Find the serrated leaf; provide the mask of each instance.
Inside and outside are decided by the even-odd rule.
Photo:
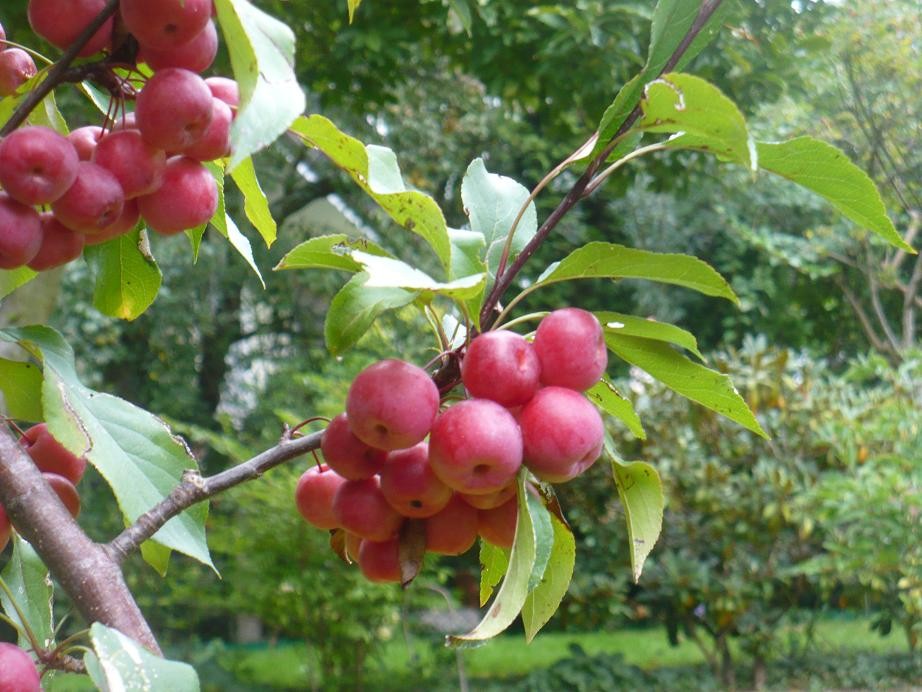
[[[335,234],[312,238],[298,245],[287,253],[274,268],[274,270],[305,269],[337,269],[354,273],[362,270],[362,265],[350,257],[353,251],[358,250],[371,254],[387,257],[390,254],[366,238],[351,238],[345,234]]]
[[[630,400],[623,396],[609,381],[602,379],[585,392],[586,396],[595,403],[598,408],[624,422],[633,435],[639,439],[646,440],[646,435],[639,417]]]
[[[363,272],[353,276],[333,298],[326,316],[324,327],[325,340],[329,351],[335,355],[340,354],[355,344],[382,313],[402,307],[414,301],[417,293],[397,288],[371,288],[364,285],[369,276]]]
[[[20,287],[33,280],[39,274],[27,267],[21,267],[13,270],[0,270],[0,301]]]
[[[528,594],[530,581],[536,558],[536,540],[534,528],[528,507],[527,492],[525,488],[525,473],[524,468],[517,477],[518,516],[514,543],[510,555],[508,569],[492,603],[478,625],[465,635],[451,635],[446,638],[446,643],[453,647],[471,646],[496,636],[507,628],[520,613]]]
[[[704,80],[687,74],[672,73],[647,84],[640,104],[643,115],[636,126],[648,132],[659,133],[681,133],[668,140],[668,147],[702,150],[713,154],[724,160],[735,161],[754,168],[755,161],[751,161],[752,146],[744,117],[734,102],[729,99],[716,87]]]
[[[521,613],[527,642],[531,642],[536,634],[549,620],[557,610],[569,586],[573,573],[575,562],[575,539],[569,527],[554,514],[548,513],[553,528],[553,546],[548,563],[540,582],[528,595]]]
[[[83,255],[94,271],[96,278],[93,298],[94,306],[105,315],[127,320],[134,320],[146,311],[154,301],[162,283],[162,274],[151,252],[146,230],[136,228],[130,232],[98,245],[87,247]]]
[[[93,651],[86,654],[87,672],[98,688],[104,692],[150,692],[154,690],[168,690],[172,692],[197,692],[200,688],[198,676],[193,667],[182,662],[170,661],[154,655],[137,642],[118,631],[97,622],[90,627],[90,635]]]
[[[48,327],[34,326],[0,331],[0,338],[15,342],[43,363],[42,408],[50,433],[68,449],[89,459],[112,488],[126,523],[132,523],[143,513],[167,497],[181,481],[185,469],[197,469],[197,464],[182,441],[174,437],[164,423],[151,414],[117,397],[92,390],[82,384],[77,376],[73,351],[57,332]],[[212,567],[205,537],[206,502],[194,506],[172,519],[154,535],[154,540]]]
[[[426,240],[437,256],[446,272],[451,268],[451,248],[444,216],[437,203],[430,197],[421,192],[405,190],[402,181],[398,187],[393,180],[393,170],[388,170],[385,156],[379,146],[371,149],[376,168],[373,177],[370,168],[369,150],[359,141],[343,133],[330,120],[318,115],[298,118],[291,128],[308,145],[319,149],[336,165],[348,173],[357,184],[370,195],[395,222]],[[376,189],[375,184],[382,186]]]
[[[849,160],[845,153],[830,144],[810,137],[805,136],[779,143],[758,142],[757,147],[760,168],[773,172],[823,197],[848,219],[878,235],[889,243],[909,252],[916,251],[901,238],[887,214],[883,201],[875,184],[868,175]]]
[[[491,276],[494,276],[511,227],[519,211],[529,196],[529,190],[511,178],[488,172],[482,159],[478,158],[470,164],[462,181],[461,194],[465,212],[470,220],[471,230],[483,235],[485,242],[485,253],[484,258]],[[514,258],[534,235],[537,229],[537,215],[534,203],[530,201],[516,229],[511,248],[510,259]]]
[[[0,576],[12,593],[16,605],[15,608],[6,593],[0,591],[0,603],[8,617],[21,626],[28,626],[43,647],[52,648],[55,640],[53,621],[53,585],[47,568],[29,543],[14,532],[12,556]],[[24,648],[32,648],[28,638],[20,634],[18,644]],[[20,610],[25,618],[26,623],[22,622],[17,612],[16,607]]]
[[[664,507],[664,498],[662,486],[658,473],[654,467],[644,462],[622,462],[613,455],[611,459],[613,475],[626,517],[633,578],[636,583],[641,575],[644,563],[654,546],[661,532]]]
[[[272,17],[245,0],[215,0],[217,15],[229,52],[232,69],[240,91],[240,104],[231,129],[231,157],[227,168],[232,171],[254,153],[269,145],[277,138],[303,113],[306,104],[305,97],[294,72],[295,38],[293,31],[284,23]]]
[[[660,0],[655,8],[651,26],[651,34],[647,60],[642,71],[624,86],[603,115],[599,127],[599,142],[593,153],[598,153],[612,138],[641,99],[645,85],[658,77],[698,16],[702,3],[698,0]],[[698,54],[713,37],[731,3],[725,2],[709,19],[678,61],[671,69],[679,70]]]
[[[352,259],[359,263],[368,277],[364,285],[370,288],[399,288],[424,294],[436,294],[460,300],[466,300],[483,293],[486,278],[485,274],[473,275],[445,283],[436,281],[425,273],[399,260],[371,254],[356,250],[352,254]]]
[[[481,538],[479,558],[481,569],[481,574],[479,594],[479,603],[482,608],[491,597],[497,585],[506,573],[509,563],[509,551],[482,539]]]
[[[12,418],[31,422],[43,420],[41,401],[42,371],[35,363],[0,359],[0,386],[6,407],[6,413]]]
[[[600,311],[594,313],[606,333],[610,333],[647,338],[674,344],[686,349],[703,361],[704,359],[698,348],[696,338],[691,333],[672,324],[659,322],[655,320],[609,311]]]
[[[643,279],[687,287],[707,295],[726,298],[738,304],[739,300],[727,281],[708,264],[697,258],[685,254],[659,253],[631,248],[616,244],[603,242],[592,242],[580,247],[558,263],[548,268],[536,282],[535,286],[544,285],[561,281],[588,278]]]
[[[679,394],[720,414],[763,437],[769,438],[733,385],[728,376],[694,363],[663,342],[637,337],[619,335],[608,332],[605,337],[608,348],[625,361],[640,368]]]
[[[271,213],[267,198],[258,181],[252,159],[247,157],[232,169],[231,176],[235,184],[244,197],[244,212],[248,220],[252,223],[263,239],[267,248],[272,246],[277,237],[277,225]]]

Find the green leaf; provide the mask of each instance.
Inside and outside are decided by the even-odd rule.
[[[473,20],[471,8],[469,4],[469,0],[449,0],[449,5],[461,23],[466,33],[471,37],[472,31],[472,26]]]
[[[267,248],[272,246],[277,237],[277,226],[269,208],[268,201],[258,181],[252,159],[246,158],[232,170],[231,176],[244,198],[244,213],[265,241]]]
[[[623,462],[612,455],[612,469],[615,482],[626,515],[633,578],[635,582],[639,580],[645,561],[655,544],[661,532],[664,506],[664,498],[662,486],[658,473],[654,467],[644,462]]]
[[[913,253],[914,249],[900,237],[888,215],[877,187],[868,175],[849,160],[845,153],[830,144],[805,136],[779,143],[758,142],[757,146],[759,166],[785,178],[823,197],[848,219],[878,235],[892,245]]]
[[[299,117],[292,127],[293,132],[303,138],[307,145],[320,149],[336,165],[348,173],[359,186],[369,194],[396,223],[426,240],[441,262],[447,272],[450,268],[451,247],[444,217],[438,205],[431,197],[420,192],[406,190],[401,177],[399,185],[394,176],[395,159],[384,154],[381,147],[366,148],[361,142],[343,133],[331,121],[321,116]]]
[[[240,103],[231,131],[231,144],[232,154],[227,168],[232,171],[255,152],[267,146],[280,136],[305,109],[305,97],[294,72],[295,36],[288,26],[265,13],[245,0],[215,0],[217,15],[230,56],[232,69],[240,90]]]
[[[106,315],[127,320],[134,320],[146,311],[156,298],[162,281],[162,274],[151,252],[147,232],[136,227],[133,231],[101,244],[87,247],[83,254],[95,273],[96,279],[93,299],[95,307]]]
[[[602,411],[619,419],[626,425],[633,435],[639,439],[646,440],[646,435],[639,417],[629,399],[625,397],[609,382],[603,379],[584,393]]]
[[[451,268],[448,276],[453,280],[473,275],[482,274],[486,276],[487,268],[483,258],[485,251],[485,240],[482,234],[474,231],[453,229],[448,229],[451,246]],[[463,302],[465,310],[475,329],[480,329],[480,314],[486,292],[486,282],[484,282],[482,291]]]
[[[536,634],[549,620],[557,610],[569,586],[573,573],[575,562],[575,539],[569,527],[553,513],[548,513],[553,529],[553,546],[548,563],[540,582],[529,594],[522,609],[522,618],[527,642],[531,642]]]
[[[254,257],[249,239],[240,231],[236,224],[230,216],[225,217],[226,236],[231,245],[246,262],[255,273],[264,289],[265,283]]]
[[[473,275],[445,283],[436,281],[423,272],[399,260],[366,253],[357,250],[352,252],[352,258],[359,263],[368,277],[364,285],[370,288],[399,288],[424,294],[437,294],[460,300],[469,299],[483,293],[486,278],[485,274]]]
[[[49,572],[30,544],[14,532],[12,556],[0,576],[12,593],[16,605],[26,619],[26,623],[22,622],[15,608],[6,593],[0,592],[0,602],[6,615],[21,626],[27,625],[43,647],[52,648],[55,640],[53,621],[53,588]],[[28,638],[20,634],[18,644],[25,648],[32,648]]]
[[[554,540],[554,532],[550,512],[540,499],[529,491],[526,498],[535,537],[535,562],[529,579],[528,588],[529,592],[535,589],[543,577],[551,556]]]
[[[111,486],[126,523],[132,523],[143,513],[167,497],[181,481],[184,471],[198,468],[187,447],[173,435],[164,423],[151,414],[119,398],[92,390],[83,385],[77,376],[73,351],[58,333],[47,327],[34,326],[0,331],[0,338],[16,342],[35,357],[43,360],[44,380],[42,398],[43,413],[53,436],[72,452],[86,456]],[[154,535],[154,540],[212,567],[205,537],[206,502],[194,506],[172,519]]]
[[[480,555],[481,575],[479,597],[481,608],[485,605],[493,593],[495,588],[505,574],[509,564],[509,553],[506,549],[496,546],[486,540],[480,539]]]
[[[681,133],[667,141],[670,148],[696,149],[712,153],[724,160],[734,161],[754,167],[750,154],[752,146],[744,117],[734,102],[729,99],[716,87],[704,80],[692,75],[673,73],[647,84],[641,104],[643,115],[637,126],[645,130],[656,133]]]
[[[604,113],[599,126],[599,139],[594,153],[601,151],[614,136],[641,99],[645,85],[659,76],[666,67],[671,56],[679,46],[698,15],[701,4],[700,0],[660,0],[656,6],[651,26],[651,34],[647,60],[642,71],[621,89],[613,102]],[[670,69],[679,70],[698,54],[714,36],[721,25],[723,16],[732,3],[724,2],[721,7],[712,15],[677,63]]]
[[[738,423],[744,427],[767,439],[767,435],[733,385],[728,376],[694,363],[663,342],[644,338],[616,334],[609,332],[605,337],[608,348],[625,361],[638,367],[681,395],[706,407]]]
[[[674,325],[653,320],[609,311],[594,312],[605,332],[639,337],[672,343],[688,350],[703,361],[704,357],[699,351],[695,337],[689,332]]]
[[[537,281],[535,287],[566,280],[593,278],[621,279],[625,278],[644,279],[687,287],[707,295],[726,298],[738,304],[739,300],[726,280],[705,262],[689,255],[651,252],[603,242],[591,242],[579,248],[558,263],[548,268]]]
[[[187,664],[168,660],[154,655],[137,642],[118,631],[97,622],[90,627],[90,635],[93,651],[86,654],[85,659],[89,676],[99,689],[105,692],[148,692],[152,690],[168,690],[172,692],[197,692],[200,688],[198,676],[193,667]]]
[[[345,234],[335,234],[312,238],[298,245],[287,253],[275,267],[274,270],[299,269],[337,269],[354,273],[362,270],[362,265],[350,256],[354,250],[385,257],[390,256],[387,252],[374,243],[364,238],[351,238]]]
[[[525,488],[525,469],[519,473],[517,480],[518,515],[515,539],[510,555],[508,569],[492,603],[479,624],[471,631],[463,635],[451,635],[446,638],[447,644],[454,647],[470,646],[491,638],[505,630],[520,613],[528,595],[530,581],[536,558],[536,538],[534,528],[528,507],[527,492]]]
[[[380,315],[387,311],[399,308],[409,304],[417,297],[416,293],[397,288],[371,288],[364,286],[369,276],[363,272],[353,276],[334,297],[327,312],[324,328],[325,341],[330,352],[335,355],[341,354],[357,342]]]
[[[15,419],[29,421],[43,421],[41,402],[42,372],[35,364],[28,362],[0,359],[0,391],[2,391],[8,415]]]
[[[14,292],[18,288],[34,279],[39,274],[27,267],[22,267],[12,270],[0,270],[0,300]]]
[[[471,230],[483,235],[486,247],[485,258],[490,274],[494,276],[511,227],[519,211],[529,197],[529,190],[511,178],[488,172],[482,159],[478,158],[470,164],[462,181],[461,194],[465,212],[470,220]],[[537,215],[534,203],[530,201],[515,232],[510,254],[510,261],[518,254],[535,234],[537,227]]]
[[[353,21],[355,13],[361,3],[361,0],[347,0],[348,14],[349,20],[350,25]]]

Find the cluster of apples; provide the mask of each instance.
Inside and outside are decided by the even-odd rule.
[[[145,63],[153,72],[137,93],[135,110],[104,122],[76,129],[65,136],[45,126],[22,126],[0,142],[0,270],[26,266],[39,271],[62,265],[80,256],[85,245],[99,244],[131,231],[142,217],[150,229],[169,236],[208,222],[217,208],[219,188],[203,162],[224,158],[230,151],[230,129],[240,97],[236,82],[225,77],[202,78],[199,74],[211,66],[219,44],[211,0],[120,0],[118,18],[110,18],[89,40],[80,55],[112,50],[114,42],[137,41],[137,63]],[[105,0],[29,0],[28,17],[33,30],[58,48],[66,49],[104,8]],[[0,96],[12,94],[36,72],[31,56],[16,47],[0,52]],[[131,81],[144,79],[142,71],[136,71]]]
[[[13,644],[7,643],[0,643],[0,690],[7,692],[41,692],[41,680],[35,663],[27,652]]]
[[[86,460],[70,452],[51,435],[45,423],[39,423],[25,431],[19,441],[40,471],[45,479],[74,518],[79,515],[81,503],[76,486],[83,476],[86,468]],[[10,538],[11,526],[9,519],[2,505],[0,505],[0,551],[6,546]]]
[[[583,392],[599,381],[608,363],[602,327],[593,314],[577,308],[563,308],[541,319],[532,343],[517,333],[501,329],[484,333],[471,340],[461,363],[462,381],[469,397],[440,409],[440,394],[430,376],[421,368],[399,360],[383,360],[363,370],[350,385],[344,413],[331,420],[320,444],[325,463],[309,468],[299,480],[295,494],[296,504],[303,517],[316,528],[345,531],[345,550],[370,581],[401,582],[400,533],[407,519],[424,521],[426,551],[457,556],[472,547],[478,536],[502,548],[513,545],[517,520],[516,476],[523,465],[540,481],[562,484],[585,472],[601,454],[604,432],[602,417]]]

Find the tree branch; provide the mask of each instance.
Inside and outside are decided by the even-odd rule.
[[[915,317],[916,312],[915,305],[915,300],[921,284],[922,284],[922,253],[916,257],[911,276],[904,295],[902,314],[903,345],[904,349],[910,349],[915,343],[916,330]]]
[[[4,426],[0,426],[0,499],[14,527],[28,541],[88,622],[101,622],[122,632],[156,653],[160,653],[158,644],[126,584],[118,564],[82,531],[10,431]]]
[[[580,201],[599,169],[605,162],[619,140],[633,125],[642,113],[639,103],[630,113],[602,152],[588,165],[587,169],[545,221],[508,269],[498,276],[492,289],[483,306],[481,313],[481,325],[484,330],[489,329],[497,318],[496,306],[524,265],[555,228],[563,217]],[[692,25],[663,67],[658,76],[666,73],[673,69],[721,4],[722,0],[706,0],[701,6],[698,14]]]
[[[877,350],[881,352],[885,352],[889,351],[888,344],[878,335],[871,322],[859,299],[847,286],[844,280],[840,278],[837,282],[839,286],[860,322],[864,331],[872,346]]]
[[[0,137],[8,135],[26,120],[28,116],[49,93],[62,82],[71,80],[66,78],[66,74],[71,64],[91,38],[116,11],[120,0],[108,0],[104,8],[85,28],[51,68],[46,76],[20,103],[13,112],[9,119],[0,130]]]
[[[120,563],[146,540],[150,538],[171,519],[190,507],[215,495],[247,481],[257,479],[267,471],[287,461],[319,448],[322,435],[320,431],[297,439],[284,439],[277,445],[240,464],[213,476],[203,477],[196,472],[187,472],[182,481],[163,501],[138,518],[136,522],[102,548],[116,563]]]

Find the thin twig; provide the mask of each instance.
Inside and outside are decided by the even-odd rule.
[[[248,460],[214,476],[204,477],[193,471],[186,472],[182,482],[166,498],[142,515],[129,527],[103,547],[113,560],[120,563],[146,540],[150,538],[171,519],[190,507],[244,482],[256,479],[269,470],[287,461],[317,449],[320,445],[322,430],[296,439],[288,439]]]

